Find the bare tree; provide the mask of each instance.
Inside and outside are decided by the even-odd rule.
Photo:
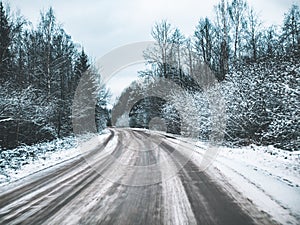
[[[247,42],[246,47],[251,53],[251,58],[255,61],[257,60],[258,56],[258,48],[260,39],[262,35],[262,33],[261,29],[262,23],[259,18],[257,14],[252,7],[248,12],[248,24],[246,34],[246,38]]]
[[[287,49],[300,49],[300,13],[299,6],[297,5],[292,5],[292,6],[287,14],[285,14],[283,29],[283,40],[285,43]]]
[[[262,42],[261,47],[262,45],[263,53],[264,54],[265,54],[270,57],[273,57],[282,53],[283,53],[283,47],[280,43],[280,33],[277,26],[271,26],[269,27],[263,31]]]
[[[193,45],[191,38],[187,38],[184,43],[184,54],[185,64],[187,68],[187,72],[190,76],[191,75],[194,73],[195,62],[196,58],[194,50]]]
[[[242,38],[243,28],[245,28],[246,23],[245,14],[248,7],[247,2],[244,0],[233,0],[228,10],[229,10],[230,20],[231,18],[231,23],[233,27],[233,39],[234,45],[233,49],[234,53],[234,60],[236,60],[240,58],[240,50]]]
[[[43,72],[42,72],[46,80],[46,84],[47,92],[49,97],[51,96],[52,82],[54,78],[54,74],[51,67],[54,62],[53,55],[53,50],[52,46],[54,39],[55,36],[58,30],[58,28],[56,24],[56,20],[53,9],[51,7],[45,14],[41,13],[41,20],[38,28],[40,33],[39,35],[42,39],[42,46],[43,50],[42,54],[44,55],[44,59],[42,63],[44,64],[44,68],[42,68]]]
[[[230,17],[228,11],[228,1],[226,0],[221,0],[221,2],[215,7],[216,17],[216,22],[217,32],[219,35],[218,39],[220,47],[219,52],[219,80],[223,80],[225,79],[225,75],[228,73],[229,69],[229,49],[230,51],[229,44],[229,34],[230,30],[229,23]]]
[[[170,58],[169,57],[169,53],[172,47],[172,42],[173,30],[170,23],[169,23],[165,20],[161,21],[163,22],[157,23],[155,24],[152,30],[151,34],[155,41],[156,41],[156,45],[153,49],[148,49],[144,54],[145,59],[149,62],[148,63],[152,65],[152,72],[154,76],[165,77],[165,79],[168,75],[168,66],[171,62]]]
[[[212,68],[216,68],[216,65],[213,65],[213,55],[214,57],[213,50],[213,44],[215,33],[215,29],[213,26],[212,22],[207,18],[203,19],[200,19],[200,20],[197,27],[196,26],[195,37],[195,48],[198,55],[204,62]]]
[[[183,34],[182,34],[178,28],[176,28],[172,36],[172,40],[173,48],[172,46],[171,51],[173,50],[177,53],[173,53],[172,51],[172,54],[174,58],[174,64],[178,65],[177,66],[176,70],[178,71],[179,75],[180,79],[181,78],[183,74],[182,67],[182,59],[181,61],[182,55],[183,44],[185,40],[185,38]]]

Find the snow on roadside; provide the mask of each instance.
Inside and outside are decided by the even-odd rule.
[[[2,150],[0,153],[0,187],[14,181],[22,178],[39,171],[57,164],[67,160],[78,156],[96,147],[100,142],[108,137],[110,132],[106,130],[101,135],[93,134],[87,134],[80,137],[67,137],[62,139],[58,139],[48,142],[38,144],[31,146],[21,146],[15,149],[11,150]],[[82,143],[86,147],[82,148]]]
[[[291,152],[275,148],[272,146],[259,146],[251,145],[251,146],[239,148],[219,147],[218,155],[212,161],[212,165],[206,169],[206,173],[226,191],[236,198],[238,203],[239,202],[246,206],[245,199],[255,205],[257,209],[270,215],[273,220],[280,224],[299,224],[300,218],[300,151]],[[181,150],[183,154],[190,157],[196,164],[201,165],[203,158],[209,145],[208,143],[202,142],[192,139],[171,135],[167,135],[174,138],[168,140],[173,142],[174,146],[181,145]]]
[[[295,152],[291,152],[283,150],[278,149],[272,146],[263,147],[259,146],[252,145],[247,147],[234,149],[230,148],[222,148],[220,152],[221,156],[225,157],[231,160],[247,163],[254,171],[259,171],[275,178],[284,182],[288,185],[292,187],[300,187],[300,151]]]
[[[271,146],[264,147],[251,146],[240,148],[234,148],[220,147],[219,154],[212,165],[219,170],[221,174],[225,176],[232,186],[251,201],[261,210],[266,212],[270,215],[277,221],[282,224],[297,224],[300,219],[300,152],[290,152],[278,149]],[[205,151],[205,144],[198,142],[196,146],[201,146],[201,148],[196,148],[196,152]]]

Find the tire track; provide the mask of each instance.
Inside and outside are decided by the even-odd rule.
[[[54,170],[44,170],[45,176],[36,177],[17,187],[12,185],[12,189],[0,194],[0,224],[57,224],[61,225],[84,224],[90,224],[94,225],[101,224],[139,225],[182,224],[216,224],[229,225],[241,224],[246,225],[255,224],[252,218],[243,211],[236,201],[203,172],[199,171],[199,166],[190,160],[179,151],[185,146],[178,145],[174,148],[172,143],[162,135],[152,135],[148,132],[126,129],[110,129],[111,134],[102,145],[79,158],[71,160],[59,166]]]

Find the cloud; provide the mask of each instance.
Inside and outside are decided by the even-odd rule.
[[[212,17],[213,13],[213,6],[220,0],[187,0],[183,1],[173,0],[132,0],[128,1],[120,0],[89,0],[85,1],[79,0],[68,1],[54,0],[35,1],[33,0],[10,0],[13,9],[17,8],[21,9],[22,14],[34,22],[38,20],[40,10],[53,6],[58,20],[62,22],[67,32],[77,41],[81,44],[85,45],[86,50],[94,57],[99,57],[115,47],[132,42],[147,40],[151,39],[150,33],[152,27],[156,21],[166,19],[181,30],[185,35],[192,35],[195,27],[201,17],[207,16]],[[270,24],[275,22],[280,23],[283,15],[291,3],[298,0],[249,0],[250,4],[263,16],[263,20]]]

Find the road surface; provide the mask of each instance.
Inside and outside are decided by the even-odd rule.
[[[139,224],[143,225],[180,224],[217,224],[226,225],[271,224],[267,216],[255,210],[254,206],[242,204],[218,185],[207,171],[202,171],[196,164],[180,151],[183,147],[179,144],[174,144],[174,139],[163,135],[155,135],[141,130],[119,129],[111,129],[108,138],[96,148],[75,158],[27,177],[9,185],[0,188],[0,224],[35,224],[55,224],[59,225],[68,224],[105,224],[130,225]]]

